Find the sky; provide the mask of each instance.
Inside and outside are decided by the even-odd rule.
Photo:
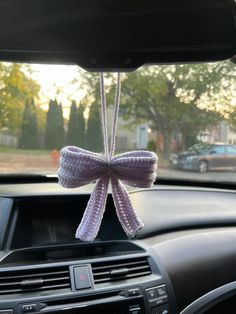
[[[43,104],[43,108],[47,109],[48,103],[48,99],[53,99],[56,97],[58,101],[62,103],[66,115],[68,114],[68,110],[70,106],[72,100],[79,102],[85,95],[85,93],[80,86],[80,80],[79,67],[71,65],[53,65],[35,64],[30,66],[33,71],[32,75],[34,79],[38,81],[41,86],[41,95],[40,95]],[[70,83],[75,79],[79,82],[75,84]]]
[[[48,108],[49,99],[55,99],[62,103],[64,116],[65,118],[69,118],[69,111],[72,99],[78,103],[86,94],[86,90],[85,92],[80,85],[81,84],[80,67],[73,65],[52,65],[36,64],[32,64],[31,67],[33,71],[33,78],[38,81],[41,86],[41,95],[40,95],[42,107],[43,109],[47,110]],[[228,98],[229,88],[222,88],[222,92],[213,96],[211,95],[210,99],[202,99],[201,103],[199,104],[199,108],[206,108],[207,103],[207,108],[211,109],[216,110],[223,113],[224,108],[226,108],[224,98]],[[231,90],[232,96],[228,106],[232,107],[236,107],[236,92],[235,85],[232,91]],[[73,80],[78,82],[72,84]],[[221,95],[222,99],[218,99]],[[228,117],[225,115],[226,119]],[[216,100],[215,97],[218,97]]]

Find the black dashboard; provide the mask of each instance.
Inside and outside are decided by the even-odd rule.
[[[235,244],[236,240],[236,195],[235,191],[205,188],[158,186],[152,189],[131,191],[130,196],[137,212],[145,224],[145,228],[139,232],[135,239],[128,239],[118,222],[111,195],[109,195],[103,223],[97,238],[93,243],[85,243],[75,239],[74,234],[88,200],[92,186],[74,190],[64,190],[55,183],[4,184],[0,186],[0,219],[1,223],[0,236],[0,313],[10,314],[31,313],[116,313],[140,314],[145,313],[160,314],[179,313],[187,306],[203,295],[219,287],[234,281],[236,276],[235,264],[236,256]],[[233,313],[232,308],[236,305],[232,296],[225,301],[221,300],[217,307],[203,313]]]

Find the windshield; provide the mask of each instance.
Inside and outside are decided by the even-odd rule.
[[[122,73],[121,99],[116,146],[116,153],[134,150],[142,150],[146,149],[157,152],[159,159],[159,178],[219,181],[236,181],[235,171],[236,167],[236,102],[235,65],[229,61],[208,64],[193,64],[146,66],[130,73]],[[100,117],[100,95],[99,74],[86,72],[77,66],[69,65],[47,65],[6,63],[0,62],[0,174],[57,174],[59,153],[62,146],[75,145],[91,151],[102,152],[103,146]],[[112,112],[116,78],[114,74],[105,73],[105,78],[108,109],[109,128],[111,128]],[[212,146],[218,145],[210,154],[204,153]],[[202,154],[189,156],[188,151]]]
[[[193,152],[199,153],[200,152],[209,150],[212,146],[211,144],[203,143],[198,143],[188,148],[188,151]]]

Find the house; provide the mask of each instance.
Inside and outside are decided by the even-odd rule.
[[[0,132],[0,146],[17,147],[18,145],[18,137],[17,135],[12,133],[6,129],[1,129]]]
[[[135,125],[130,124],[128,120],[124,120],[121,114],[119,114],[118,120],[118,124],[116,140],[116,151],[119,152],[123,152],[138,149],[147,149],[149,140],[152,138],[153,134],[151,134],[151,131],[148,125],[149,124],[142,123]],[[110,130],[112,129],[112,125],[113,109],[109,106],[107,111],[108,121],[108,129]]]
[[[236,145],[236,131],[231,128],[230,127],[227,122],[228,121],[221,121],[221,122],[214,126],[210,127],[206,130],[199,133],[198,138],[201,141],[206,143],[210,143],[210,144],[218,142],[227,144]]]

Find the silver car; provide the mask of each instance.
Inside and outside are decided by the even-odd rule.
[[[231,145],[217,144],[196,144],[188,149],[188,150],[178,154],[172,154],[170,158],[171,165],[179,169],[192,170],[199,171],[200,173],[204,173],[210,170],[218,169],[219,170],[224,170],[229,169],[236,170],[236,146]]]

